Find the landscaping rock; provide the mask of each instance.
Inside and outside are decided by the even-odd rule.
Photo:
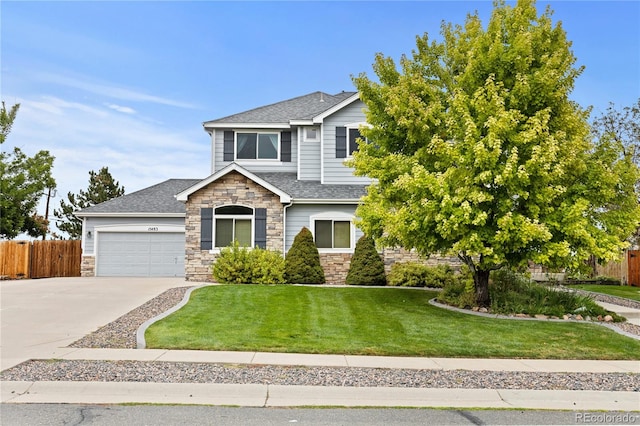
[[[607,322],[613,322],[613,317],[611,315],[607,315],[604,317],[604,321]]]
[[[537,314],[533,316],[537,319],[543,320],[548,319],[548,316],[541,314]]]
[[[580,321],[584,319],[582,316],[583,315],[577,314],[579,315],[576,315],[574,319]]]

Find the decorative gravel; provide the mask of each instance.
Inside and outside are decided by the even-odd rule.
[[[81,348],[126,348],[133,349],[137,348],[136,334],[139,327],[148,320],[168,310],[178,304],[183,298],[185,293],[191,287],[177,287],[166,291],[142,305],[101,328],[69,345],[70,347]]]
[[[551,373],[453,370],[424,370],[334,367],[311,367],[260,365],[227,365],[203,363],[121,361],[75,361],[29,361],[0,373],[0,380],[44,381],[156,382],[165,383],[269,384],[282,385],[365,387],[438,388],[495,389],[572,390],[620,391],[640,392],[640,375],[620,373]]]
[[[498,371],[387,369],[371,368],[279,366],[271,365],[237,365],[202,363],[122,361],[55,360],[31,360],[0,373],[0,381],[89,381],[122,382],[197,383],[294,385],[369,387],[444,388],[493,389],[574,390],[621,391],[640,392],[640,374],[626,373],[553,373]],[[166,311],[180,302],[189,287],[181,287],[168,290],[162,294],[96,331],[73,343],[70,347],[101,348],[136,348],[136,330],[146,321]],[[640,335],[640,327],[626,323],[616,323],[617,327],[634,334]],[[621,304],[616,298],[601,301]]]

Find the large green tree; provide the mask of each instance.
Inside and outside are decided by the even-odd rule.
[[[0,146],[2,146],[0,153],[0,237],[9,239],[13,239],[22,233],[26,233],[33,237],[38,237],[46,234],[49,225],[45,218],[37,214],[37,205],[46,190],[56,188],[56,183],[52,175],[54,158],[47,150],[41,150],[31,157],[25,154],[19,147],[15,147],[11,150],[4,150],[4,144],[16,117],[20,104],[15,104],[8,111],[3,101],[0,110]]]
[[[117,197],[124,195],[125,191],[124,187],[114,180],[107,167],[102,167],[98,172],[92,171],[89,172],[89,185],[86,191],[81,189],[78,194],[69,192],[67,195],[67,202],[61,199],[60,208],[55,210],[54,215],[57,219],[57,227],[68,234],[71,239],[79,239],[82,235],[82,221],[73,214],[75,212]]]
[[[375,179],[357,212],[362,229],[385,245],[413,248],[422,254],[455,254],[470,267],[474,278],[477,304],[490,305],[488,282],[490,271],[507,266],[524,266],[529,260],[552,267],[579,267],[592,253],[602,260],[616,257],[640,218],[633,186],[639,171],[614,143],[592,143],[587,111],[568,98],[581,71],[560,22],[553,25],[549,8],[539,16],[534,1],[522,0],[512,7],[498,0],[486,28],[476,14],[468,15],[463,26],[442,23],[442,41],[429,40],[428,35],[417,37],[417,49],[400,59],[399,70],[393,59],[378,53],[373,66],[379,83],[362,74],[353,79],[367,110],[368,128],[360,129],[367,140],[362,140],[352,162],[356,173]]]
[[[603,141],[617,145],[622,149],[624,155],[629,155],[636,166],[640,168],[640,98],[633,105],[624,107],[622,110],[617,109],[615,105],[611,103],[605,112],[594,119],[592,129],[594,135],[598,140]],[[630,240],[637,245],[640,245],[640,228],[638,228]],[[636,190],[639,195],[638,201],[640,202],[640,176],[636,182]]]

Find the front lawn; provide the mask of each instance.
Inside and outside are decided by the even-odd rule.
[[[146,333],[147,348],[311,353],[454,357],[535,358],[574,359],[640,359],[640,341],[622,336],[606,328],[591,324],[563,323],[544,321],[525,321],[485,318],[455,312],[432,306],[427,302],[437,294],[431,291],[397,288],[347,288],[288,286],[229,285],[204,287],[193,292],[189,303],[182,309],[150,327]]]
[[[634,300],[640,302],[640,287],[628,286],[599,285],[572,285],[568,288],[582,289],[583,290],[621,297]]]

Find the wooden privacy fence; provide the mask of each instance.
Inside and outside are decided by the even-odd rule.
[[[4,279],[29,278],[68,277],[80,277],[82,248],[80,240],[48,240],[46,241],[0,241],[0,277]]]
[[[612,277],[619,279],[622,283],[634,286],[640,286],[640,250],[627,250],[623,255],[618,262],[610,262],[604,265],[597,265],[596,270],[596,275]]]

